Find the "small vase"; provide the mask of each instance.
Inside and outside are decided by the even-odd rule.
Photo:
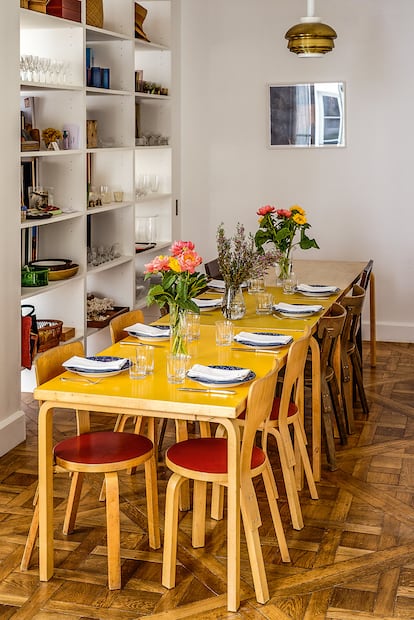
[[[242,290],[240,286],[234,286],[226,284],[222,302],[222,312],[225,317],[230,320],[235,320],[240,319],[244,316],[246,312],[246,308],[245,304]]]
[[[280,286],[283,286],[283,282],[287,279],[292,271],[292,260],[289,254],[288,256],[282,256],[278,261],[276,266],[277,274],[277,278],[278,282],[276,283]]]
[[[170,346],[171,352],[175,355],[184,354],[182,355],[187,355],[186,328],[185,324],[186,320],[185,316],[186,312],[185,310],[177,305],[170,305],[169,309],[170,325]]]

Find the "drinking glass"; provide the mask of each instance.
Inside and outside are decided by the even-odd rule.
[[[187,312],[186,317],[186,329],[187,337],[188,341],[192,341],[196,340],[200,338],[200,314],[191,312]]]
[[[264,291],[265,289],[264,279],[262,278],[255,278],[248,280],[248,288],[247,290],[248,294],[256,294]]]
[[[267,315],[272,313],[273,298],[273,294],[267,292],[257,293],[256,302],[256,314],[265,314]]]
[[[297,279],[296,275],[292,270],[288,275],[283,281],[283,293],[287,295],[289,295],[294,294],[296,289],[297,283]]]
[[[129,376],[132,380],[142,379],[146,377],[147,371],[147,353],[144,347],[137,347],[135,354],[130,357]]]
[[[167,355],[167,382],[174,384],[178,384],[184,382],[186,370],[187,362],[187,356],[183,354],[175,354],[171,353]]]
[[[216,344],[219,346],[228,346],[232,344],[233,338],[233,325],[231,321],[220,321],[215,323],[216,331]]]

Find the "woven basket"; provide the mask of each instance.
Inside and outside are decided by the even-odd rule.
[[[38,353],[43,352],[59,344],[60,339],[62,331],[63,322],[59,320],[37,320],[38,334]]]
[[[103,10],[103,0],[86,0],[86,24],[100,28],[104,27],[103,26],[104,19]]]

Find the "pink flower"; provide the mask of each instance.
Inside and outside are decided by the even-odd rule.
[[[275,206],[267,205],[262,207],[257,211],[257,215],[264,216],[269,213],[274,213],[276,210]]]
[[[173,256],[177,256],[186,251],[186,250],[190,250],[190,251],[194,250],[195,246],[193,242],[189,241],[178,241],[174,242],[171,248],[171,252]]]
[[[195,270],[202,262],[202,258],[194,251],[189,249],[184,249],[181,254],[176,257],[182,271],[188,271],[191,275]]]
[[[170,256],[163,256],[161,255],[154,258],[152,262],[145,265],[146,273],[156,273],[162,271],[168,271],[170,268],[169,264]]]
[[[292,214],[290,210],[280,209],[276,211],[278,217],[284,217],[288,219],[290,218]]]

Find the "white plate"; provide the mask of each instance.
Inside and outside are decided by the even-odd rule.
[[[130,365],[130,361],[128,359],[127,362],[123,368],[105,371],[106,370],[99,370],[95,371],[89,370],[84,370],[77,368],[73,367],[65,366],[66,370],[74,373],[80,376],[91,378],[103,378],[117,375],[128,370]],[[103,360],[105,356],[97,356],[89,359],[99,359]],[[108,359],[115,359],[113,358],[108,356]]]
[[[204,380],[201,378],[189,377],[187,378],[205,387],[212,388],[223,388],[236,387],[248,383],[252,381],[256,378],[256,374],[252,371],[243,379],[238,381],[231,381],[227,382],[225,381],[215,382],[211,380]],[[231,366],[215,365],[210,365],[211,368],[218,368],[235,369],[239,370],[240,367]]]
[[[321,310],[316,311],[304,312],[296,313],[279,310],[274,309],[273,312],[278,315],[283,316],[281,317],[286,318],[299,319],[309,317],[319,313]]]
[[[132,331],[126,330],[129,335],[136,338],[145,343],[150,343],[166,341],[170,339],[170,332],[169,334],[170,328],[167,326],[157,326],[162,329],[168,330],[168,335],[162,335],[152,336],[148,334],[144,334],[138,331]]]

